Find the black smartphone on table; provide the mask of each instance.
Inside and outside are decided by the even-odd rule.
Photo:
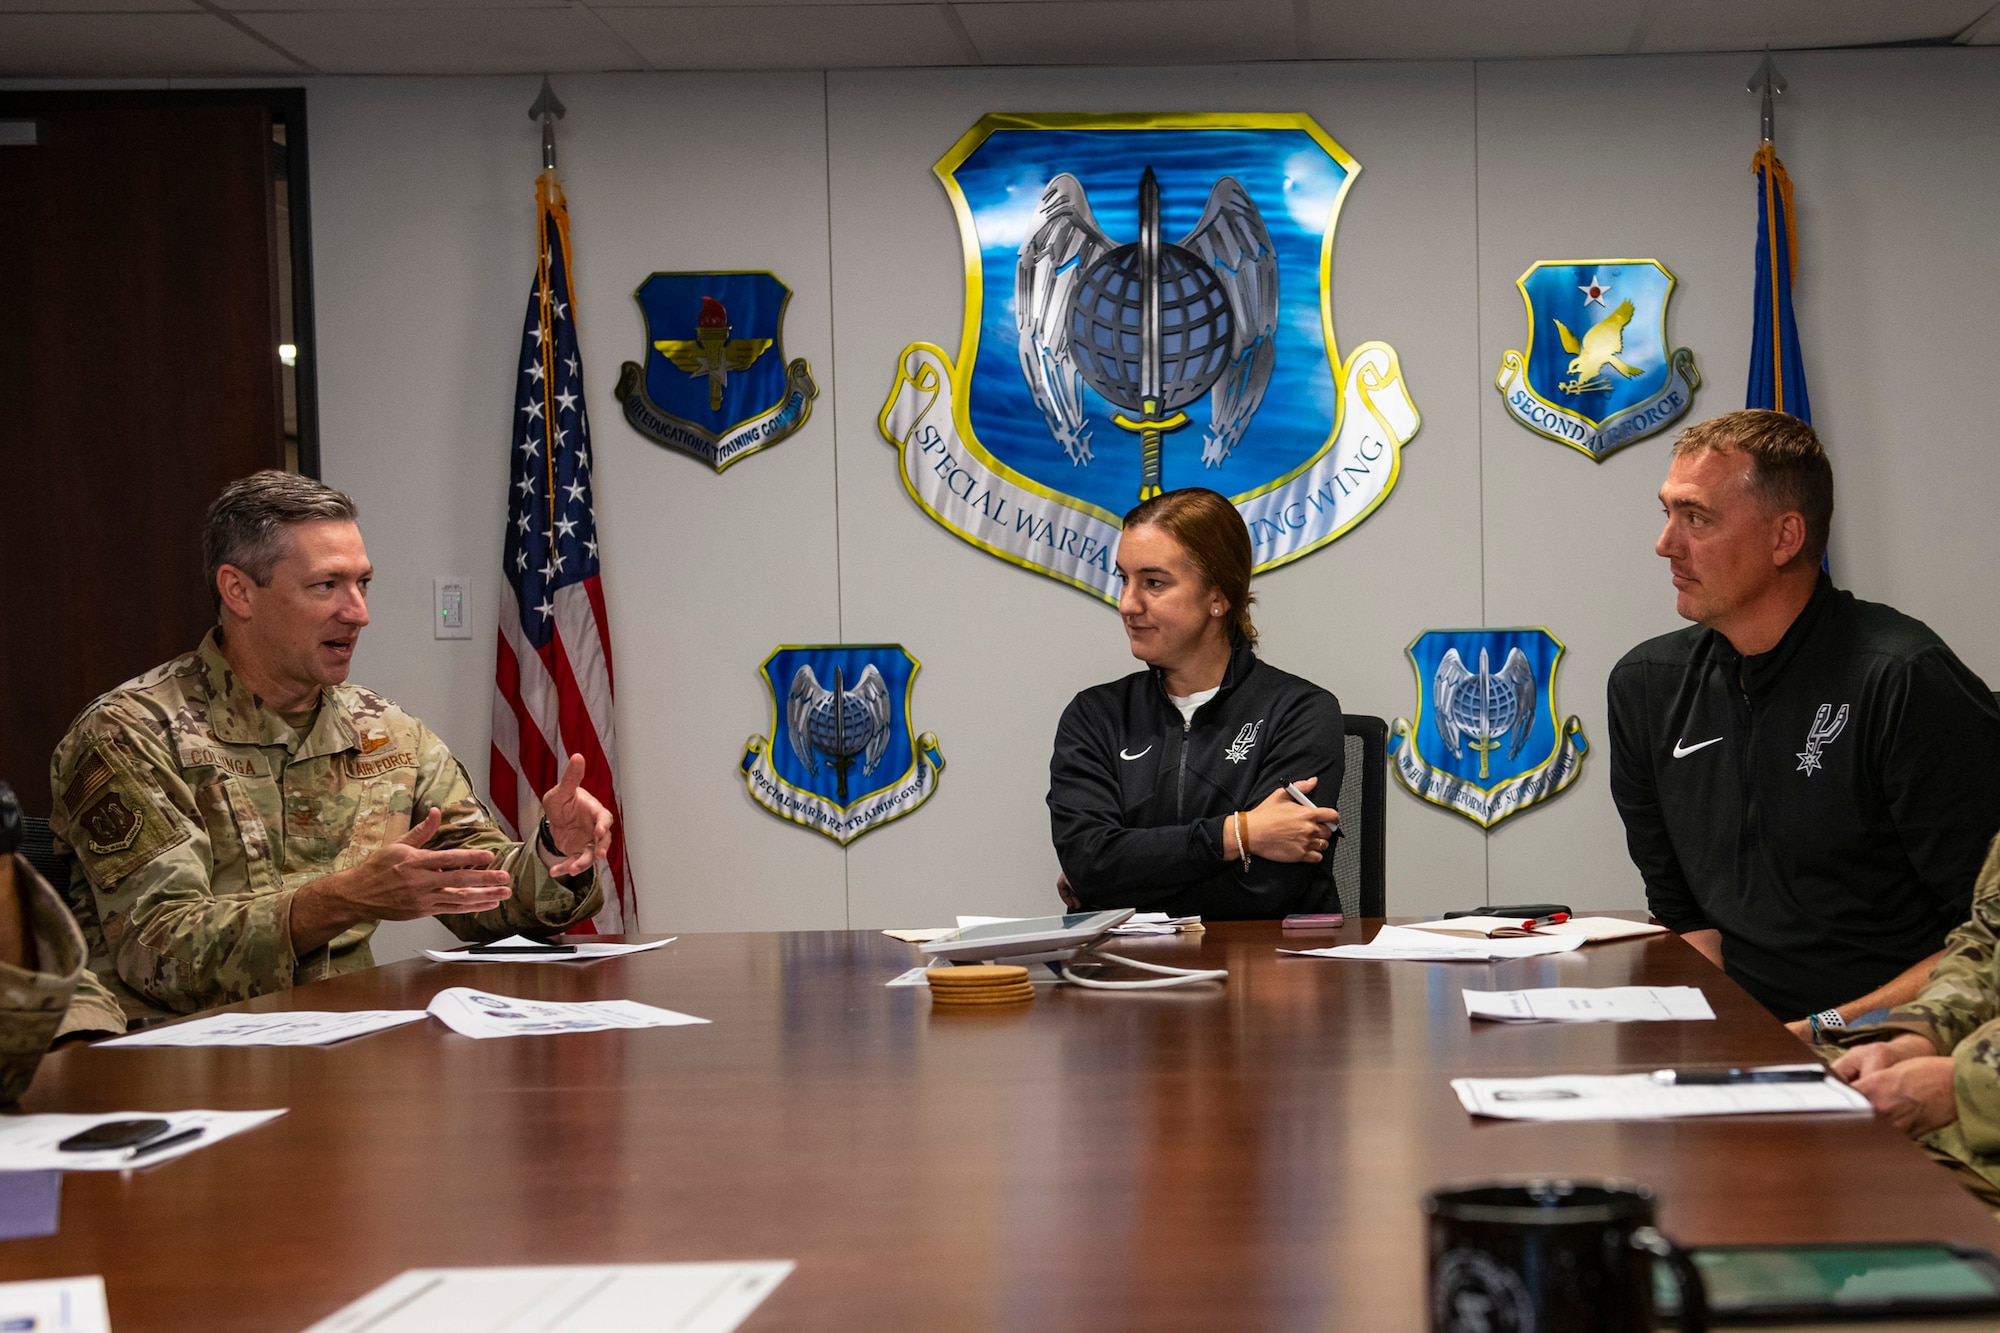
[[[164,1119],[149,1118],[105,1121],[62,1140],[57,1146],[61,1152],[91,1152],[136,1147],[158,1137],[170,1128],[170,1122]]]

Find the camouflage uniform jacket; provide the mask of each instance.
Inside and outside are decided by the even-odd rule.
[[[1952,1057],[1958,1120],[1924,1139],[1928,1146],[1966,1164],[1995,1185],[2000,1185],[2000,837],[1994,839],[1974,885],[1970,918],[1947,937],[1944,952],[1917,999],[1894,1009],[1882,1021],[1849,1031],[1821,1034],[1828,1045],[1851,1047],[1913,1031],[1928,1038],[1939,1053]]]
[[[593,873],[555,880],[532,847],[507,839],[477,796],[468,775],[438,736],[393,703],[357,685],[328,686],[303,734],[236,679],[212,630],[198,648],[100,697],[81,714],[59,745],[52,764],[53,830],[78,863],[69,894],[92,947],[92,964],[134,1013],[152,1006],[188,1013],[374,965],[368,941],[377,923],[364,921],[303,956],[293,948],[289,917],[295,891],[327,874],[348,870],[403,834],[435,806],[444,814],[431,848],[485,848],[513,878],[513,896],[492,910],[438,918],[462,939],[493,939],[517,932],[548,936],[586,920],[602,902]]]
[[[36,961],[33,969],[0,962],[0,1105],[11,1105],[28,1088],[43,1054],[55,1038],[74,1032],[124,1032],[125,1021],[117,1003],[87,968],[86,945],[78,926],[51,887],[17,854],[13,859],[15,884],[27,937],[33,940]]]

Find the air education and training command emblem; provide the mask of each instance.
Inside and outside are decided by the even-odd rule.
[[[915,734],[909,715],[918,663],[899,644],[782,646],[766,659],[760,671],[772,699],[770,737],[752,735],[740,763],[751,798],[778,816],[820,832],[843,845],[918,808],[934,791],[945,762],[934,733]]]
[[[805,359],[784,360],[781,325],[791,291],[769,272],[720,272],[716,273],[654,273],[634,292],[645,318],[649,346],[644,363],[624,362],[615,392],[630,425],[650,439],[709,463],[718,471],[795,433],[807,421],[817,388]]]
[[[1335,221],[1360,166],[1306,114],[996,115],[984,116],[933,168],[955,207],[965,259],[965,314],[957,358],[923,341],[906,347],[879,426],[898,454],[905,489],[939,524],[992,555],[1116,602],[1112,555],[1125,511],[1165,489],[1202,485],[1229,495],[1249,527],[1258,571],[1294,560],[1348,532],[1384,501],[1399,475],[1400,451],[1420,426],[1393,349],[1374,341],[1340,358],[1331,321],[1331,264]]]
[[[1676,285],[1674,276],[1653,259],[1538,261],[1517,280],[1528,314],[1527,351],[1506,351],[1495,383],[1511,416],[1531,430],[1568,445],[1599,461],[1620,449],[1669,426],[1688,411],[1701,380],[1691,349],[1670,349],[1666,333],[1666,307]]]
[[[1563,790],[1575,780],[1588,747],[1577,716],[1562,722],[1555,706],[1554,677],[1565,648],[1546,628],[1435,630],[1422,633],[1406,650],[1418,678],[1417,720],[1394,719],[1389,746],[1391,765],[1399,780],[1414,794],[1488,827]]]

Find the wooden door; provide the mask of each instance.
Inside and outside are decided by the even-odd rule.
[[[43,122],[37,145],[0,147],[0,589],[0,776],[13,784],[30,814],[48,814],[48,759],[77,712],[98,694],[196,645],[215,613],[201,574],[200,533],[204,508],[230,479],[284,463],[271,110],[255,103],[148,102],[112,94],[100,102],[70,97],[26,111]],[[23,115],[18,94],[0,112]]]

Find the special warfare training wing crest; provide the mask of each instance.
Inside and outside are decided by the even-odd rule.
[[[1406,650],[1417,673],[1419,692],[1417,720],[1394,719],[1390,761],[1399,779],[1417,796],[1461,813],[1485,828],[1557,793],[1576,779],[1587,747],[1578,717],[1560,721],[1554,705],[1554,676],[1565,646],[1544,628],[1427,631]]]
[[[908,712],[918,663],[898,645],[818,645],[780,647],[763,663],[762,673],[773,702],[772,736],[751,736],[740,765],[751,797],[777,815],[819,831],[842,844],[913,810],[929,797],[945,764],[935,734],[913,734]],[[781,698],[784,727],[777,726]]]
[[[1600,461],[1615,451],[1671,425],[1688,411],[1701,378],[1690,349],[1670,349],[1666,335],[1666,310],[1677,280],[1654,259],[1537,262],[1517,282],[1529,315],[1527,352],[1506,351],[1496,383],[1510,415],[1530,429],[1566,444]]]
[[[985,116],[934,168],[956,207],[966,256],[966,315],[957,362],[927,342],[909,345],[879,424],[898,452],[906,489],[950,531],[1002,558],[1116,601],[1111,555],[1124,511],[1164,489],[1201,484],[1230,494],[1249,527],[1259,571],[1329,543],[1373,511],[1396,482],[1401,450],[1420,424],[1391,348],[1363,343],[1343,363],[1332,339],[1330,281],[1333,226],[1358,165],[1306,115]]]
[[[647,438],[710,463],[717,471],[789,436],[806,423],[817,388],[805,359],[784,360],[781,324],[791,291],[768,272],[720,272],[716,273],[654,273],[634,292],[645,316],[649,348],[645,363],[624,362],[615,392],[629,423]]]

